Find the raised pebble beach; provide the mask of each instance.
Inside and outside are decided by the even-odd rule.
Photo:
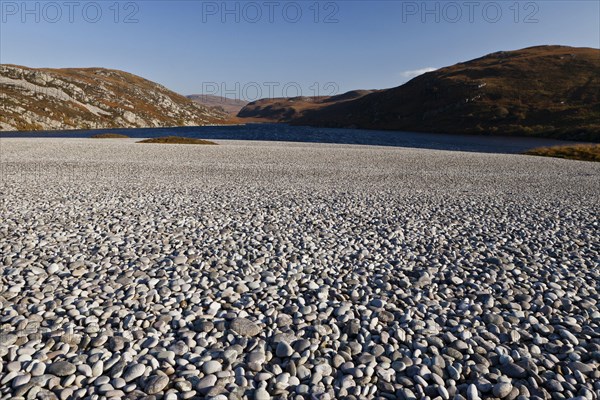
[[[0,139],[0,399],[9,399],[319,399],[600,399],[600,164],[524,156],[367,146],[220,141],[218,146],[136,144],[135,140],[45,139]]]

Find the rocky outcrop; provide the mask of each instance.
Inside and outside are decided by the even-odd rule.
[[[38,130],[128,128],[184,126],[194,126],[225,123],[228,117],[225,112],[200,105],[157,84],[132,74],[121,71],[98,68],[72,69],[35,69],[12,65],[0,65],[0,130]]]

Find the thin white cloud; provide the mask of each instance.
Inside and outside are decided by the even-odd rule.
[[[421,68],[421,69],[405,71],[401,72],[401,76],[408,79],[413,78],[420,75],[437,70],[437,68],[429,67],[425,67],[427,68]]]

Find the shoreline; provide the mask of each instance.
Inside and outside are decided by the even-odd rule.
[[[118,130],[53,131],[14,133],[0,132],[0,138],[18,137],[45,138],[59,137],[84,138],[100,133],[121,133],[134,138],[149,138],[174,135],[209,140],[237,140],[312,143],[329,143],[384,146],[389,147],[400,147],[477,152],[501,154],[519,154],[535,148],[586,142],[574,142],[551,139],[520,137],[486,136],[472,136],[449,134],[358,130],[346,129],[299,127],[279,124],[250,124],[246,125],[214,126],[174,128],[161,128]]]

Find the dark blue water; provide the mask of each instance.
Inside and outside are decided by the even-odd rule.
[[[19,132],[0,132],[0,137],[36,137],[85,138],[100,133],[111,132],[124,134],[134,138],[148,138],[172,135],[206,139],[299,142],[353,144],[388,146],[494,153],[520,153],[536,147],[565,144],[565,142],[551,139],[487,136],[458,135],[389,131],[323,128],[290,126],[283,124],[248,124],[233,126],[217,126],[162,128],[119,129]]]

